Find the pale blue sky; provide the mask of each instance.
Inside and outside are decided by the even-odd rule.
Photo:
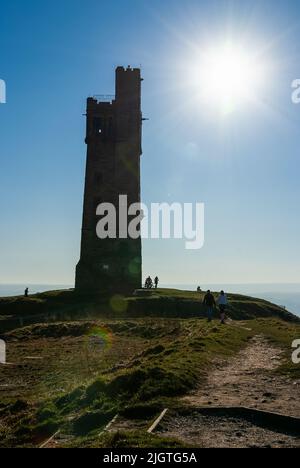
[[[143,131],[142,190],[144,203],[167,201],[192,202],[198,201],[206,203],[206,243],[201,251],[186,251],[182,241],[143,241],[144,274],[158,275],[164,283],[191,283],[300,282],[299,215],[300,186],[299,181],[300,107],[291,103],[291,80],[300,77],[300,1],[234,1],[120,0],[102,1],[56,0],[48,1],[0,0],[0,77],[7,83],[7,104],[0,106],[0,209],[1,219],[0,242],[0,283],[72,283],[79,253],[83,187],[86,150],[84,143],[85,122],[83,115],[87,95],[114,93],[114,68],[118,65],[142,66],[143,81],[143,114],[151,120],[145,122]],[[186,76],[197,59],[197,50],[225,39],[229,35],[237,44],[248,43],[258,53],[262,62],[270,65],[259,95],[259,102],[244,106],[224,119],[194,98],[195,89],[187,84]]]

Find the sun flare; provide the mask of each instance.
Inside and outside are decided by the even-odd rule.
[[[192,74],[193,85],[197,87],[199,97],[204,100],[209,104],[215,106],[223,113],[229,113],[249,100],[254,99],[262,80],[262,68],[256,57],[252,54],[240,47],[236,47],[230,44],[227,44],[221,47],[208,49],[197,61]]]

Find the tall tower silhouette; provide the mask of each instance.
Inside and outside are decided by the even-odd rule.
[[[140,69],[117,67],[116,72],[116,87],[115,98],[108,101],[101,97],[87,98],[87,118],[86,133],[87,155],[84,198],[80,260],[77,266],[75,286],[76,291],[86,293],[127,292],[131,292],[135,289],[141,287],[141,239],[119,238],[117,228],[117,238],[99,239],[96,233],[96,225],[100,218],[96,214],[97,206],[101,203],[109,202],[115,206],[118,220],[119,208],[119,195],[128,195],[128,205],[135,203],[140,203],[140,169],[142,116],[141,111],[141,78]]]

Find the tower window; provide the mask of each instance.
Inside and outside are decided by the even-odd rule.
[[[94,117],[93,122],[93,134],[96,135],[100,135],[103,137],[113,137],[114,130],[113,125],[113,117],[111,116],[103,116],[99,117]]]
[[[93,121],[93,130],[95,134],[103,134],[104,130],[104,121],[102,117],[95,117]]]

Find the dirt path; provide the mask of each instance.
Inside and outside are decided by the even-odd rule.
[[[192,407],[210,406],[245,406],[278,412],[293,416],[300,416],[300,384],[273,372],[280,365],[283,358],[281,350],[271,345],[264,337],[259,335],[254,337],[246,348],[228,361],[218,362],[207,376],[207,381],[192,393],[182,398],[184,405],[188,404]],[[156,432],[163,437],[174,437],[186,443],[201,447],[299,447],[300,443],[299,438],[289,434],[260,427],[239,417],[202,415],[193,409],[189,415],[171,414],[164,419]],[[129,420],[118,416],[110,426],[107,432],[138,430],[145,432],[149,427],[152,420]],[[46,446],[51,448],[63,446],[65,442],[63,435],[59,436]]]
[[[272,345],[262,336],[255,336],[247,347],[229,361],[219,362],[207,376],[207,381],[192,393],[182,399],[184,403],[191,405],[191,413],[186,415],[179,414],[171,415],[164,420],[158,432],[161,436],[178,438],[184,442],[200,447],[228,447],[232,448],[243,447],[300,447],[300,439],[294,435],[278,430],[263,428],[240,417],[232,417],[225,414],[205,415],[197,411],[195,407],[208,406],[244,406],[272,411],[294,416],[300,416],[300,383],[274,373],[282,361],[282,351]]]
[[[255,336],[249,346],[228,362],[219,362],[214,370],[208,375],[206,383],[202,385],[194,392],[183,398],[183,402],[195,406],[245,406],[278,412],[288,415],[300,417],[300,388],[299,381],[294,383],[291,379],[272,373],[280,365],[283,351],[271,345],[263,336]]]

